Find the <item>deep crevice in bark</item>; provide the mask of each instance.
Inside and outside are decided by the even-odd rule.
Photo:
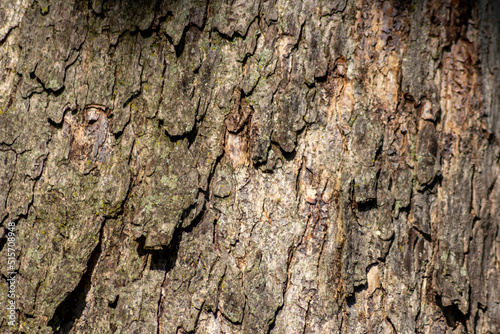
[[[99,234],[99,242],[91,254],[87,263],[87,268],[76,287],[59,305],[56,309],[52,318],[47,323],[50,328],[51,326],[55,333],[66,334],[72,330],[73,326],[83,313],[87,305],[86,298],[92,284],[92,277],[95,268],[100,258],[102,251],[102,244],[103,232],[105,221],[103,221]]]

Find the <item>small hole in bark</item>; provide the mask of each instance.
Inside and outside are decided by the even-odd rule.
[[[151,37],[155,31],[153,30],[155,29],[151,28],[146,30],[141,30],[140,33],[141,37],[146,38],[144,39]]]
[[[443,313],[446,319],[447,325],[454,328],[460,323],[465,327],[467,319],[467,316],[462,313],[456,304],[454,304],[447,306],[443,306],[441,296],[437,295],[436,294],[435,300],[436,298],[436,304],[439,306]]]
[[[293,151],[289,152],[284,151],[280,146],[280,148],[281,152],[283,156],[287,161],[291,161],[295,159],[297,153],[295,147]]]
[[[144,249],[146,238],[147,237],[143,236],[135,240],[138,242],[137,252],[141,257],[148,254],[152,254],[151,255],[150,269],[155,270],[160,270],[168,272],[173,268],[175,264],[177,259],[177,255],[181,237],[181,229],[178,228],[175,232],[169,246],[162,249]]]
[[[351,307],[355,305],[357,303],[356,294],[362,291],[367,289],[366,283],[362,285],[356,286],[354,288],[354,292],[351,294],[347,296],[346,301],[348,306]]]
[[[118,306],[117,305],[119,299],[119,295],[117,295],[114,301],[110,303],[108,303],[108,306],[113,309],[114,309]]]
[[[377,207],[377,203],[376,199],[371,199],[364,202],[359,203],[359,202],[357,203],[358,211],[361,212],[365,212],[376,208]]]

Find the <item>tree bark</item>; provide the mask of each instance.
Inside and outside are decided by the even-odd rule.
[[[0,6],[0,212],[1,229],[0,332],[10,333],[500,333],[500,2],[495,0],[468,1],[276,0],[143,0],[2,0]],[[14,299],[16,326],[11,326],[7,306]],[[6,265],[15,252],[15,269]],[[15,298],[9,297],[14,283]]]

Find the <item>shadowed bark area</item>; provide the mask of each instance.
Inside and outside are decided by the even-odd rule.
[[[500,8],[498,0],[381,1],[361,0],[175,0],[4,0],[0,2],[0,240],[0,261],[8,260],[7,223],[16,222],[16,328],[7,325],[8,268],[2,264],[0,277],[1,333],[496,333],[500,332]]]

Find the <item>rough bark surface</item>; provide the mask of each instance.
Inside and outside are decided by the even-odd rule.
[[[418,1],[324,0],[146,0],[1,0],[0,9],[0,203],[2,276],[0,280],[1,332],[50,333],[500,333],[500,5],[499,1],[427,0]],[[7,325],[6,236],[9,221],[17,223],[17,310],[19,326],[13,329]]]

